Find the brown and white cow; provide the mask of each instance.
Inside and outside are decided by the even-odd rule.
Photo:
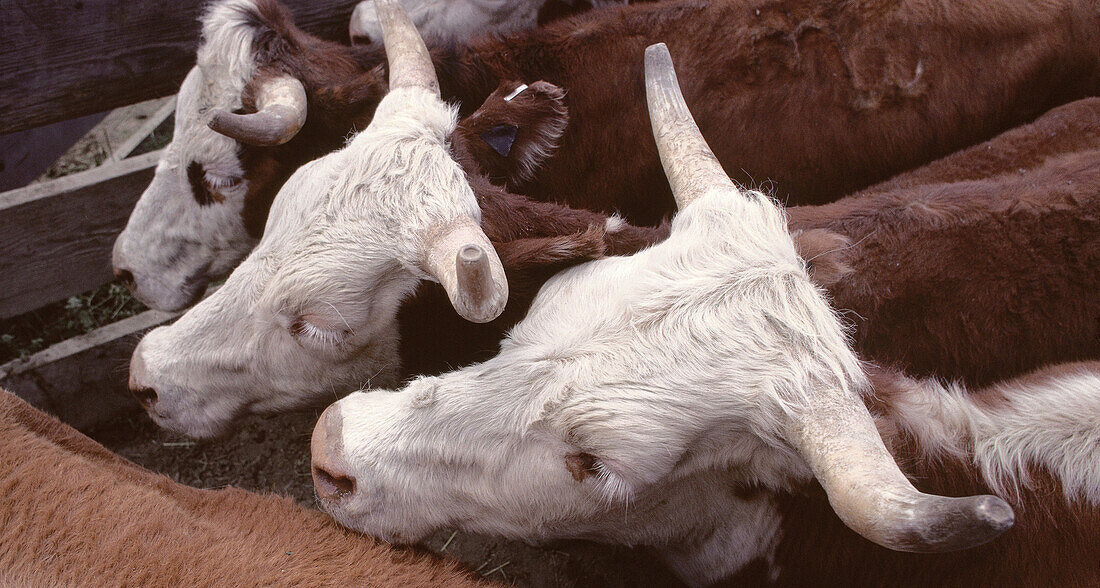
[[[324,157],[300,172],[302,184],[285,189],[260,249],[231,277],[223,291],[185,315],[175,326],[154,330],[135,351],[130,385],[142,396],[160,425],[194,436],[218,434],[242,413],[279,411],[322,402],[362,384],[385,387],[410,374],[433,373],[492,356],[503,333],[526,309],[532,294],[556,270],[604,253],[630,253],[665,236],[665,230],[633,227],[616,218],[522,199],[490,184],[484,177],[467,173],[487,236],[494,241],[510,274],[509,289],[515,296],[505,316],[486,326],[470,325],[446,310],[447,298],[439,287],[421,283],[415,296],[398,304],[409,285],[404,264],[386,262],[393,248],[362,232],[348,231],[380,213],[367,191],[344,194],[317,172],[324,166],[346,166]],[[954,342],[915,359],[904,343],[909,338],[925,336],[921,319],[937,325],[934,318],[916,316],[913,329],[895,331],[893,347],[880,346],[867,355],[888,364],[944,365],[937,374],[952,378],[989,373],[989,367],[1027,369],[1047,361],[1095,357],[1094,343],[1075,339],[1049,353],[1046,346],[1036,346],[1033,353],[1000,330],[988,334],[993,345],[977,342],[985,333],[975,334],[956,324],[938,323],[942,336]],[[1004,243],[1028,251],[1032,241],[1073,238],[1088,243],[1094,238],[1085,214],[1085,223],[1068,227],[1078,232],[1044,234],[1023,223],[1017,237]],[[879,273],[893,280],[888,288],[868,290],[864,299],[872,310],[878,307],[876,296],[926,288],[922,277],[907,282],[907,274],[887,271]],[[485,113],[493,120],[506,119],[508,106],[530,95],[526,91],[509,103],[499,94],[488,102]],[[1069,269],[1076,261],[1059,256],[1059,249],[1044,248],[1045,256],[1029,258],[1035,264]],[[1077,307],[1048,304],[1040,293],[1028,302],[1056,310],[1038,313],[1054,324]],[[293,310],[300,306],[323,308],[325,329],[308,329],[297,326],[303,316],[320,316]],[[450,137],[450,153],[461,163],[479,143],[455,134]],[[1092,182],[1084,175],[1076,187],[1083,213],[1090,207]],[[942,278],[960,282],[974,278],[967,265],[953,264]],[[869,310],[862,328],[890,330],[895,319],[880,320]],[[873,266],[877,249],[850,247],[845,255],[862,257]],[[330,202],[343,202],[344,208],[315,219],[303,212],[332,207]],[[1087,300],[1093,287],[1087,278],[1069,283]],[[327,333],[320,348],[300,338],[315,331]],[[990,315],[1011,327],[1013,315],[991,306]],[[820,246],[819,233],[806,233],[808,257]],[[335,229],[358,242],[351,247],[328,236]],[[994,277],[1004,274],[1004,265],[993,264],[982,271]],[[969,299],[952,300],[953,309],[975,308]],[[297,299],[288,311],[279,300],[294,291]],[[467,119],[472,129],[485,122],[476,114]],[[964,362],[953,356],[957,349],[968,350]],[[830,246],[842,243],[834,234],[824,241]],[[939,219],[930,217],[925,227],[935,230]],[[370,264],[363,260],[371,250],[379,254]],[[1003,371],[995,375],[1005,377],[1020,371]],[[970,350],[993,349],[989,356]],[[829,256],[815,261],[819,270]],[[406,213],[387,211],[394,219]],[[964,290],[944,288],[950,295]],[[842,226],[830,229],[843,236]],[[400,278],[388,268],[401,269]],[[313,249],[317,257],[302,256]]]
[[[299,169],[281,190],[262,242],[219,290],[169,326],[151,331],[135,350],[131,366],[131,386],[143,397],[156,420],[197,436],[216,434],[241,413],[278,411],[317,402],[320,397],[355,388],[363,382],[395,383],[400,372],[395,315],[402,300],[427,278],[440,282],[450,303],[465,319],[484,322],[498,317],[510,295],[501,263],[517,256],[535,261],[531,277],[512,271],[512,279],[527,285],[538,284],[566,262],[603,253],[606,236],[626,244],[647,242],[644,229],[622,228],[622,221],[541,202],[509,206],[506,198],[494,202],[506,212],[485,224],[479,200],[504,194],[483,179],[471,181],[458,164],[457,110],[441,100],[427,51],[410,24],[385,41],[392,61],[390,90],[367,127],[344,148],[320,158]],[[392,0],[385,4],[395,23],[408,23]],[[507,245],[491,247],[482,226]],[[527,301],[537,287],[527,287]],[[478,185],[491,189],[475,194]]]
[[[824,202],[1018,125],[1059,104],[1100,89],[1100,44],[1095,3],[1079,0],[1021,4],[1007,0],[987,0],[962,6],[947,0],[923,0],[823,3],[804,0],[713,2],[683,0],[602,9],[541,29],[434,51],[443,97],[460,102],[468,113],[509,80],[544,80],[564,89],[571,120],[552,161],[537,172],[526,152],[508,147],[530,131],[523,120],[487,129],[478,141],[481,155],[520,173],[493,178],[538,199],[604,212],[618,211],[635,224],[654,225],[672,211],[672,202],[646,131],[638,55],[649,42],[667,41],[685,73],[686,94],[726,170],[741,182],[769,182],[790,204]],[[157,308],[179,308],[193,302],[210,278],[228,273],[258,241],[273,196],[294,170],[306,162],[340,147],[348,135],[366,127],[386,90],[384,58],[380,47],[352,48],[321,41],[295,28],[286,9],[272,0],[222,0],[206,15],[197,64],[181,87],[174,140],[115,247],[114,266],[142,300]],[[231,113],[252,113],[277,102],[267,83],[285,76],[301,82],[281,96],[292,101],[279,129],[245,124]]]
[[[185,486],[126,461],[65,424],[37,410],[9,392],[0,390],[0,522],[0,584],[7,587],[48,586],[436,586],[473,587],[486,585],[453,564],[408,550],[395,550],[336,526],[327,516],[295,504],[290,498],[260,495],[238,489],[202,490]]]
[[[1097,581],[1100,535],[1100,363],[1061,366],[974,393],[932,381],[918,382],[862,365],[847,347],[841,326],[797,255],[780,209],[764,195],[737,189],[711,155],[681,97],[667,51],[656,45],[646,55],[654,133],[679,207],[667,240],[635,255],[603,259],[563,271],[546,283],[527,315],[504,341],[499,355],[482,364],[412,382],[397,392],[354,393],[326,409],[313,436],[313,478],[323,505],[343,524],[387,540],[408,543],[444,526],[535,541],[574,537],[652,547],[687,583],[711,583],[804,585],[821,579],[840,585],[1083,585]],[[923,494],[903,474],[895,457],[924,476],[914,482],[961,498]],[[1021,507],[1019,527],[1007,502],[986,492],[1001,494]]]

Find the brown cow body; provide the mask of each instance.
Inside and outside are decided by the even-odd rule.
[[[842,275],[816,277],[855,328],[855,346],[864,356],[900,367],[915,375],[935,375],[979,386],[1051,363],[1100,358],[1100,99],[1086,99],[1054,110],[1033,123],[833,204],[789,209],[789,228],[803,232],[799,242],[807,259],[824,252],[823,265],[843,266]]]
[[[0,517],[0,586],[19,586],[483,586],[455,565],[407,550],[398,550],[340,528],[319,512],[308,510],[286,498],[259,495],[232,488],[214,491],[194,489],[133,465],[66,425],[34,409],[10,393],[0,390],[0,490],[4,497]]]

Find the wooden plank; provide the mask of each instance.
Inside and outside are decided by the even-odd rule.
[[[128,157],[141,143],[147,137],[170,116],[175,112],[176,104],[176,95],[162,100],[163,104],[136,129],[126,140],[115,146],[110,156],[110,161],[120,161]]]
[[[142,334],[177,317],[179,312],[148,311],[62,342],[27,358],[13,361],[0,366],[0,387],[12,391],[34,405],[53,414],[78,429],[84,430],[110,421],[128,413],[137,413],[140,409],[128,392],[128,364],[133,351]]]
[[[114,239],[124,226],[135,203],[152,178],[161,150],[79,173],[0,194],[0,300],[0,318],[11,317],[72,295],[98,287],[112,279],[110,257]]]
[[[199,36],[204,0],[36,0],[32,2],[0,0],[0,134],[7,133],[173,94],[193,63]],[[357,0],[283,0],[293,12],[296,22],[306,30],[333,40],[346,40],[348,20]]]
[[[32,182],[55,163],[76,142],[103,119],[103,114],[95,114],[0,136],[0,192],[25,186]],[[0,111],[0,122],[5,117]]]
[[[168,98],[156,99],[122,107],[114,110],[109,113],[82,137],[77,140],[37,178],[36,182],[47,181],[90,169],[111,161],[123,159],[123,157],[113,157],[120,146],[124,147],[135,141],[141,142],[132,135],[144,132],[146,136],[150,132],[143,130],[149,126],[148,118],[158,115],[166,102],[174,100],[174,96]],[[25,186],[31,182],[26,182],[6,189],[12,189]],[[37,151],[38,145],[29,145],[30,149]]]

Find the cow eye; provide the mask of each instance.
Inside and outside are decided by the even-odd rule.
[[[216,191],[234,187],[241,182],[241,178],[216,174],[207,171],[204,175],[204,183],[211,189]]]
[[[352,334],[351,328],[331,329],[321,327],[300,316],[290,324],[289,330],[292,336],[300,342],[309,344],[324,349],[329,349],[341,346]]]

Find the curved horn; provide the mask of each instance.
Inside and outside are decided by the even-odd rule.
[[[940,552],[968,548],[988,542],[1012,526],[1015,514],[1006,502],[992,495],[952,498],[921,493],[907,480],[885,446],[863,402],[850,390],[831,390],[812,396],[810,404],[792,436],[792,443],[799,449],[828,495],[831,506],[845,524],[869,540],[897,551]],[[684,102],[668,50],[663,43],[647,47],[645,57],[647,96],[654,137],[673,192],[681,209],[695,198],[711,190],[738,190],[709,149]]]
[[[827,494],[832,508],[846,525],[864,537],[882,546],[899,551],[928,553],[952,551],[984,544],[1009,529],[1014,524],[1014,514],[1010,506],[999,497],[988,495],[953,498],[921,493],[908,481],[885,446],[867,409],[854,392],[834,390],[816,395],[793,436],[795,445],[808,463]]]
[[[210,128],[217,132],[247,144],[259,146],[273,146],[285,143],[293,138],[304,124],[307,114],[307,101],[305,89],[300,81],[290,76],[285,76],[266,81],[259,90],[256,99],[257,113],[243,115],[231,113],[220,109],[215,110],[208,124]]]
[[[726,174],[701,134],[683,98],[668,50],[664,42],[648,46],[645,51],[645,69],[647,101],[653,134],[664,169],[679,209],[683,209],[690,202],[708,190],[720,189],[740,191]]]
[[[499,316],[504,310],[508,297],[508,286],[503,267],[495,250],[481,229],[471,217],[461,217],[436,231],[425,243],[423,264],[426,271],[436,278],[445,289],[456,311],[467,320],[479,323],[489,322]]]
[[[424,88],[433,91],[438,96],[440,92],[435,70],[429,52],[403,6],[395,0],[375,0],[375,5],[381,27],[383,40],[389,65],[390,89],[406,87]]]

